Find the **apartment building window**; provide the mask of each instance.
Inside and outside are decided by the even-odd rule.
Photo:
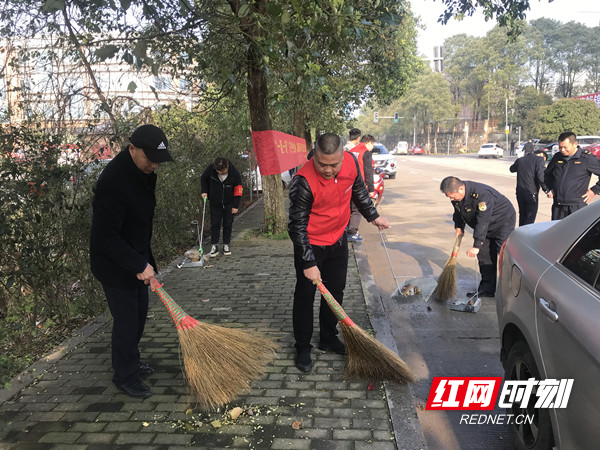
[[[155,77],[154,85],[155,89],[160,90],[170,90],[171,88],[171,79],[167,77]]]

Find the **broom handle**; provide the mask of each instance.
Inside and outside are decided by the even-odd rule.
[[[451,259],[456,259],[458,254],[459,248],[461,244],[462,239],[464,235],[464,233],[462,234],[460,234],[456,239],[451,255]]]
[[[163,284],[159,284],[155,278],[151,278],[151,288],[158,296],[170,314],[175,324],[177,329],[188,329],[198,324],[198,321],[187,314],[172,298],[163,288]]]
[[[335,299],[321,281],[317,282],[317,286],[320,292],[330,308],[338,320],[348,326],[351,327],[355,326],[355,323],[351,320],[342,307]]]

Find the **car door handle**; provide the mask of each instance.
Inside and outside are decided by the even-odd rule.
[[[540,297],[539,299],[539,303],[543,313],[554,322],[558,322],[558,316],[557,312],[553,309],[554,307],[553,305],[551,306],[550,302],[546,301],[544,298]]]

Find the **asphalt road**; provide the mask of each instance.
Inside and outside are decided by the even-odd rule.
[[[419,378],[413,389],[418,417],[429,448],[496,449],[513,448],[507,425],[469,425],[460,423],[461,414],[477,411],[425,411],[433,376],[468,376],[503,376],[499,355],[498,327],[494,300],[485,297],[478,313],[450,311],[446,302],[424,301],[435,285],[454,244],[455,235],[450,201],[439,191],[440,180],[449,175],[491,185],[509,198],[518,212],[515,195],[515,176],[508,171],[515,157],[498,160],[481,160],[472,155],[448,156],[397,156],[399,170],[395,180],[386,179],[384,198],[379,212],[391,222],[392,228],[383,233],[391,263],[390,267],[380,233],[364,221],[360,228],[368,260],[385,309],[400,356],[407,362]],[[467,257],[466,252],[472,245],[472,231],[468,228],[457,261],[458,297],[463,297],[478,285],[476,259]],[[423,295],[404,297],[394,294],[406,281],[422,288]],[[537,221],[549,221],[551,200],[546,198],[542,193]],[[486,413],[504,413],[502,409]]]

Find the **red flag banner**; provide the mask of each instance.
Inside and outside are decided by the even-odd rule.
[[[595,102],[600,109],[600,93],[593,93],[595,94],[591,94],[575,97],[573,98],[578,99],[591,100]]]
[[[265,131],[251,131],[257,162],[262,175],[270,175],[279,174],[283,172],[306,162],[307,153],[305,140],[301,138],[281,132],[273,130]]]

